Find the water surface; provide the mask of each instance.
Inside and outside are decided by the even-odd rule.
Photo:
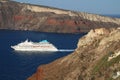
[[[33,74],[36,70],[39,65],[41,65],[49,63],[59,58],[67,55],[73,52],[74,51],[68,51],[74,49],[77,47],[77,43],[80,37],[84,35],[85,34],[63,34],[49,33],[45,33],[29,31],[18,31],[4,30],[0,30],[0,80],[24,80]],[[62,51],[56,52],[43,52],[45,53],[37,52],[17,52],[10,48],[12,47],[9,46],[14,45],[15,45],[21,42],[21,41],[25,41],[26,39],[30,40],[34,42],[38,42],[45,39],[47,40],[53,44],[59,49]]]

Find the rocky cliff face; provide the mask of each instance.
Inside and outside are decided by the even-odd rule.
[[[95,28],[104,27],[108,28],[109,27],[119,27],[120,25],[120,19],[116,18],[111,18],[97,15],[85,13],[79,12],[75,12],[67,10],[65,10],[54,8],[43,6],[33,5],[29,4],[21,3],[16,2],[7,0],[0,0],[0,29],[4,29],[21,30],[31,30],[45,32],[50,32],[67,33],[72,33],[87,32],[91,29]]]
[[[120,80],[120,43],[120,28],[116,29],[110,28],[112,29],[99,28],[101,29],[95,29],[91,30],[88,34],[81,38],[78,43],[77,48],[73,53],[65,57],[59,59],[49,64],[38,67],[38,68],[35,74],[34,74],[26,80]]]

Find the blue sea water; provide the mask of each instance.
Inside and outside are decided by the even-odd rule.
[[[68,50],[76,49],[75,48],[77,47],[77,43],[80,37],[81,37],[85,34],[84,33],[78,34],[65,34],[49,33],[45,33],[29,31],[18,31],[4,30],[0,30],[0,80],[25,80],[30,76],[36,71],[38,66],[41,65],[49,63],[59,58],[67,55],[73,52]],[[10,48],[12,47],[9,46],[14,45],[15,45],[21,42],[21,41],[25,41],[26,39],[30,40],[34,42],[38,42],[42,40],[47,40],[53,44],[59,49],[63,49],[59,52],[49,52],[45,53],[37,52],[17,52]]]
[[[114,15],[110,14],[112,15],[108,14],[103,14],[103,16],[106,16],[114,18],[120,18],[120,17],[119,13],[118,15]]]

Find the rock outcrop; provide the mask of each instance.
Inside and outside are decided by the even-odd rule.
[[[72,33],[87,32],[91,29],[93,29],[103,27],[107,28],[112,27],[119,27],[120,25],[120,19],[116,18],[112,18],[103,16],[96,15],[94,14],[90,14],[82,12],[77,12],[66,10],[60,9],[44,6],[35,5],[22,3],[17,2],[13,1],[5,0],[0,0],[0,29],[4,29],[21,30],[31,30],[45,32],[49,32],[66,33]]]
[[[120,51],[120,31],[119,27],[118,29],[111,28],[109,29],[101,28],[99,29],[94,29],[92,30],[86,35],[81,38],[78,43],[77,48],[74,52],[69,55],[59,59],[49,64],[43,65],[39,67],[38,68],[35,74],[34,74],[26,80],[120,80],[120,73],[119,75],[120,69],[120,54],[118,54]],[[109,60],[110,56],[111,57],[113,56],[113,58]],[[115,55],[117,56],[114,57],[114,55]]]

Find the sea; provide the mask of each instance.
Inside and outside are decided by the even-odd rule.
[[[38,67],[38,66],[50,63],[57,59],[68,55],[72,53],[73,51],[77,46],[78,41],[82,36],[86,34],[87,33],[73,34],[69,34],[51,33],[47,33],[31,31],[23,31],[5,30],[0,30],[0,80],[25,80],[34,73],[35,73]],[[11,47],[26,40],[27,38],[30,41],[36,42],[40,42],[42,40],[47,40],[51,43],[58,48],[59,51],[57,52],[22,52],[14,51]]]
[[[119,13],[118,15],[108,14],[103,14],[101,15],[110,17],[115,18],[120,18],[120,17]]]

